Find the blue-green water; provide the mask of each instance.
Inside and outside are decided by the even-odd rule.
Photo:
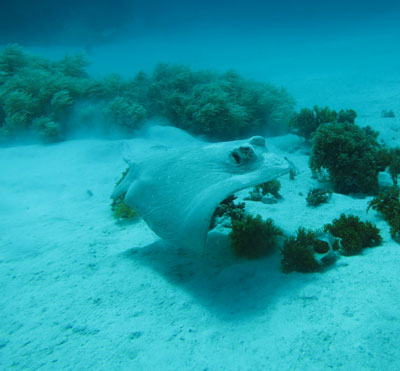
[[[257,261],[232,259],[228,249],[200,257],[189,250],[164,246],[140,218],[132,223],[115,221],[110,210],[110,194],[126,165],[122,159],[125,140],[89,134],[54,144],[23,144],[0,147],[0,370],[356,370],[400,370],[400,256],[398,243],[391,239],[387,223],[374,211],[365,212],[370,196],[334,194],[328,204],[316,209],[306,207],[305,196],[310,188],[319,186],[308,166],[310,148],[295,135],[267,138],[267,149],[289,158],[299,170],[295,181],[282,177],[281,198],[276,204],[246,202],[247,212],[272,219],[289,235],[300,226],[319,228],[344,212],[378,224],[384,239],[383,245],[353,257],[341,257],[336,264],[322,273],[284,275],[279,269],[279,253]],[[139,70],[151,74],[157,63],[184,64],[195,70],[237,71],[242,77],[285,87],[297,102],[296,109],[316,105],[357,110],[357,124],[380,130],[380,138],[389,146],[400,146],[400,34],[398,1],[248,1],[75,1],[26,0],[0,3],[0,44],[18,43],[27,52],[54,60],[76,52],[85,52],[90,63],[86,71],[95,79],[114,72],[130,80]],[[81,118],[91,114],[96,118],[102,107],[97,105],[86,111],[79,105]],[[226,241],[210,235],[212,246],[226,247]],[[161,144],[177,145],[177,138],[162,138]],[[382,110],[394,110],[395,118],[382,118]],[[391,185],[389,174],[381,174],[381,185]],[[242,199],[249,195],[247,190],[238,195]]]
[[[371,31],[378,25],[388,26],[387,22],[391,20],[395,28],[399,13],[399,4],[396,0],[368,1],[355,0],[351,1],[340,0],[334,1],[307,1],[285,0],[277,2],[251,0],[247,1],[227,0],[217,1],[187,1],[183,0],[165,1],[150,1],[146,2],[125,0],[79,1],[58,1],[44,0],[39,3],[31,0],[1,3],[0,24],[0,43],[16,42],[31,44],[61,43],[68,44],[100,44],[136,34],[147,35],[152,33],[165,35],[175,33],[202,32],[239,31],[252,30],[283,34],[300,34],[304,32],[313,35],[323,32],[332,36],[339,33],[352,33]]]

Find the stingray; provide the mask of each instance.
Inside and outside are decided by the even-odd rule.
[[[130,141],[129,148],[125,150],[125,160],[129,166],[129,171],[123,180],[115,189],[111,197],[115,199],[124,194],[124,202],[135,210],[158,236],[177,246],[195,250],[204,254],[209,227],[213,214],[219,203],[239,190],[269,181],[290,172],[294,167],[286,159],[269,152],[266,147],[264,137],[254,136],[246,140],[211,143],[198,140],[179,129],[173,128],[159,127],[154,129],[144,138]],[[157,136],[162,139],[156,140]]]

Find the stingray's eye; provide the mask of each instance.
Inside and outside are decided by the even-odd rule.
[[[255,136],[250,139],[249,143],[252,145],[258,146],[265,147],[265,138],[261,136]]]
[[[241,164],[245,162],[254,157],[255,153],[252,147],[248,145],[243,145],[238,148],[234,149],[231,153],[231,157],[234,161],[237,164]]]
[[[252,147],[248,146],[242,146],[238,148],[240,152],[244,158],[249,158],[253,157],[254,153],[254,151]]]

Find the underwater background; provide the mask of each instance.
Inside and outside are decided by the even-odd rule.
[[[243,32],[266,32],[296,36],[303,33],[314,36],[331,33],[331,37],[343,33],[357,33],[357,29],[364,34],[369,29],[373,34],[378,32],[377,25],[388,27],[391,19],[392,26],[396,27],[395,21],[398,15],[399,5],[396,0],[370,1],[304,1],[286,0],[278,2],[250,0],[246,2],[222,0],[217,2],[207,1],[154,1],[144,2],[124,0],[112,1],[108,0],[79,2],[62,0],[56,3],[49,0],[42,1],[38,4],[30,0],[24,0],[18,3],[3,3],[1,17],[1,43],[17,42],[27,44],[99,44],[117,39],[141,35],[157,34],[161,36],[192,33],[205,33],[209,31],[216,33]]]
[[[61,58],[66,52],[73,53],[79,50],[87,53],[90,62],[89,71],[96,75],[116,72],[130,78],[138,71],[151,72],[158,62],[186,64],[196,69],[217,69],[221,71],[232,69],[245,73],[247,77],[269,81],[289,89],[296,89],[296,79],[304,72],[309,80],[316,75],[323,75],[328,71],[340,79],[344,71],[353,71],[355,78],[369,74],[374,76],[379,72],[385,77],[396,68],[399,58],[396,46],[400,31],[397,22],[400,11],[400,5],[395,0],[375,1],[304,1],[286,0],[281,2],[239,1],[200,2],[196,1],[158,1],[142,2],[125,0],[115,1],[86,2],[62,1],[58,2],[44,1],[39,4],[26,0],[21,3],[4,3],[0,16],[0,43],[19,43],[37,53],[53,58]],[[297,90],[291,91],[302,106],[301,96]],[[321,102],[313,101],[304,104],[317,104]]]
[[[400,370],[400,207],[397,182],[400,166],[400,3],[394,0],[316,1],[215,1],[24,0],[0,3],[0,364],[1,370]],[[297,174],[281,176],[275,192],[260,195],[261,189],[246,189],[235,194],[237,205],[227,204],[213,223],[205,256],[187,249],[164,245],[135,210],[109,196],[126,175],[125,148],[151,153],[154,147],[170,148],[193,141],[159,125],[170,124],[211,142],[246,138],[254,134],[266,136],[266,150],[290,161]],[[283,265],[284,236],[299,236],[299,226],[317,231],[346,213],[380,228],[375,248],[361,248],[357,253],[335,249],[335,261],[308,271]],[[330,174],[317,178],[319,155],[326,150],[337,162],[346,145],[328,136],[317,150],[310,127],[301,127],[301,113],[315,117],[330,116],[351,137],[350,156],[362,158],[350,164],[363,172],[350,186],[325,163]],[[258,259],[247,259],[231,249],[229,235],[234,226],[227,213],[242,213],[273,221],[279,230],[279,247]],[[308,197],[313,189],[324,190],[322,205],[310,205]],[[215,91],[222,92],[221,108],[212,108]],[[392,156],[390,165],[380,168],[381,154]],[[379,207],[391,197],[389,217]],[[172,188],[171,199],[180,197]],[[352,122],[340,121],[347,114]],[[363,163],[373,156],[372,165]]]

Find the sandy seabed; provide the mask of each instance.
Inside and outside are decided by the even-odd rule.
[[[385,242],[379,247],[367,249],[359,256],[341,258],[326,272],[313,274],[282,274],[279,269],[279,254],[256,261],[234,260],[226,253],[197,257],[187,251],[164,246],[141,219],[131,222],[115,222],[110,211],[110,194],[125,166],[121,154],[123,140],[82,139],[51,145],[26,145],[0,149],[0,368],[36,370],[323,370],[399,370],[400,363],[400,245],[390,238],[388,226],[375,211],[365,212],[370,197],[357,198],[334,193],[329,203],[316,208],[306,207],[305,196],[310,188],[317,186],[308,167],[307,148],[293,135],[266,139],[270,151],[289,157],[300,171],[296,179],[281,177],[283,199],[279,203],[271,205],[248,201],[246,207],[248,212],[271,218],[288,233],[294,233],[299,226],[319,228],[344,212],[377,223]],[[367,66],[360,60],[361,70],[353,58],[348,70],[340,68],[341,58],[336,55],[337,68],[324,68],[325,59],[309,59],[299,57],[297,66],[320,66],[312,71],[298,67],[298,73],[284,73],[294,62],[293,58],[283,58],[279,69],[275,66],[275,80],[288,88],[299,102],[299,106],[328,105],[335,109],[354,108],[359,114],[357,124],[371,126],[381,132],[381,138],[391,145],[400,145],[400,71],[383,67],[384,52]],[[398,117],[391,119],[379,117],[382,109],[393,109]],[[389,181],[383,174],[382,182]]]

